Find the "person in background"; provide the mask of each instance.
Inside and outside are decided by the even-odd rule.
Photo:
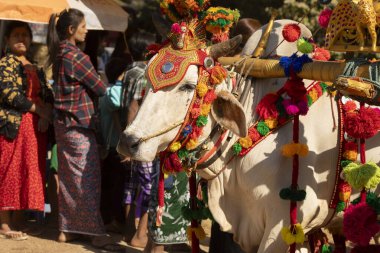
[[[92,236],[92,245],[107,250],[121,250],[120,246],[111,242],[105,231],[99,208],[101,180],[100,173],[100,162],[95,132],[97,122],[94,103],[98,98],[106,93],[106,86],[101,80],[87,55],[78,48],[76,44],[85,42],[87,32],[84,14],[79,10],[71,8],[62,11],[59,15],[52,14],[49,21],[49,29],[47,39],[49,51],[49,62],[52,66],[53,73],[54,109],[54,121],[59,167],[58,171],[59,185],[59,233],[58,242],[67,242],[77,238],[81,235],[87,235]]]
[[[43,71],[38,69],[26,56],[32,41],[32,31],[26,22],[13,21],[8,24],[5,33],[5,37],[7,48],[7,53],[0,61],[0,221],[1,225],[0,232],[0,237],[16,240],[22,240],[27,239],[27,235],[19,231],[12,230],[11,221],[11,211],[15,215],[17,210],[31,210],[44,211],[44,178],[46,166],[47,130],[52,119],[52,105],[53,99],[51,91],[48,86]]]
[[[101,171],[102,182],[101,193],[101,205],[100,205],[102,217],[106,226],[107,231],[113,232],[122,233],[124,229],[125,220],[123,208],[123,194],[125,175],[125,165],[121,163],[121,159],[116,150],[116,147],[121,130],[119,117],[123,117],[119,111],[121,100],[122,81],[121,76],[127,67],[131,62],[122,58],[112,58],[106,68],[106,75],[109,82],[106,95],[101,98],[99,102],[100,116],[100,124],[102,140],[101,143],[101,158],[102,162]]]
[[[105,116],[102,120],[103,125],[105,140],[116,154],[116,148],[119,136],[126,126],[132,122],[136,115],[143,98],[143,91],[146,85],[145,71],[146,65],[144,53],[145,53],[147,46],[155,42],[155,35],[141,32],[138,32],[128,40],[128,45],[134,61],[119,77],[113,86],[107,89],[107,93],[100,103],[102,110],[101,114]],[[155,172],[153,162],[146,162],[129,161],[123,164],[125,171],[125,187],[124,191],[125,217],[126,221],[133,221],[135,216],[133,203],[136,198],[138,185],[140,186],[141,202],[141,214],[136,233],[133,222],[127,223],[126,230],[126,239],[132,246],[137,247],[144,248],[147,242],[147,226],[148,218],[147,211],[151,195],[152,177]],[[112,73],[109,69],[115,69],[109,65],[113,63],[112,59],[106,69],[108,69],[108,75],[112,80]],[[106,126],[110,123],[109,114],[113,116],[112,127]],[[105,172],[113,168],[104,168]],[[113,129],[113,134],[110,134],[109,129]],[[105,163],[105,167],[109,167],[109,163]],[[120,164],[120,158],[118,160]]]

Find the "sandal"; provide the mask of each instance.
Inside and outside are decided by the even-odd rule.
[[[7,231],[9,232],[0,233],[0,238],[4,239],[8,239],[16,241],[20,241],[28,239],[28,235],[19,231]]]

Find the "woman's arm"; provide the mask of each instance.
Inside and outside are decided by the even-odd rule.
[[[107,88],[103,81],[101,80],[100,76],[96,71],[91,62],[88,56],[83,53],[80,53],[76,54],[73,60],[73,72],[74,78],[81,82],[84,85],[89,88],[92,92],[98,96],[103,96],[105,93]]]

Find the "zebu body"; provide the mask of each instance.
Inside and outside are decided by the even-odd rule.
[[[279,192],[282,188],[290,186],[291,180],[291,159],[284,158],[280,151],[281,146],[291,141],[292,127],[288,124],[256,146],[245,158],[236,158],[222,171],[223,166],[231,155],[230,146],[236,141],[237,137],[232,138],[221,157],[207,169],[199,172],[201,176],[210,179],[209,184],[209,206],[214,217],[221,226],[222,230],[232,232],[236,240],[245,252],[273,253],[286,252],[287,246],[280,237],[281,227],[289,225],[289,202],[280,199]],[[311,108],[307,116],[301,117],[300,136],[300,143],[307,143],[310,151],[307,157],[300,159],[300,166],[299,187],[306,190],[307,194],[305,201],[299,203],[298,219],[301,223],[305,232],[326,224],[333,214],[333,210],[328,208],[335,181],[335,172],[338,152],[337,147],[337,131],[332,131],[333,125],[332,110],[337,120],[337,108],[334,102],[331,108],[330,97],[323,96]],[[195,66],[190,68],[182,81],[175,87],[168,88],[154,94],[149,92],[134,122],[125,131],[119,146],[119,152],[132,156],[136,159],[145,160],[151,160],[157,151],[164,150],[178,132],[178,127],[136,146],[127,143],[134,143],[138,140],[183,119],[189,105],[193,91],[180,92],[185,83],[196,83],[197,70]],[[277,91],[286,79],[263,79],[254,81],[243,107],[249,124],[256,116],[252,114],[256,105],[265,94]],[[283,24],[291,21],[275,21],[274,28],[271,34],[265,55],[271,52],[275,55],[290,55],[296,51],[295,46],[285,42],[272,52],[282,39],[281,33]],[[367,161],[379,162],[380,149],[374,145],[379,142],[378,137],[370,140],[367,145]],[[244,53],[251,53],[261,36],[264,27],[251,37],[244,49]],[[212,128],[210,122],[206,127],[202,140],[206,139]],[[310,37],[311,33],[302,25],[303,37]],[[232,89],[227,85],[221,85],[218,89]],[[244,124],[245,119],[235,118],[240,124]],[[215,123],[215,118],[211,118],[211,122]]]

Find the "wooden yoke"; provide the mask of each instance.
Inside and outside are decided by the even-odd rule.
[[[243,61],[241,57],[221,57],[217,59],[223,66],[231,65],[231,66],[237,63],[236,67],[236,71],[239,72],[242,70],[244,63],[247,67],[244,69],[248,69],[252,66],[249,73],[250,76],[258,78],[277,78],[286,77],[283,68],[279,64],[279,60],[273,59],[263,59],[247,58]],[[334,82],[338,76],[343,74],[345,62],[336,62],[314,61],[314,62],[303,64],[303,70],[297,75],[300,77],[306,79],[327,82]],[[369,66],[370,65],[366,64],[359,67],[357,73],[357,77],[369,78]]]

